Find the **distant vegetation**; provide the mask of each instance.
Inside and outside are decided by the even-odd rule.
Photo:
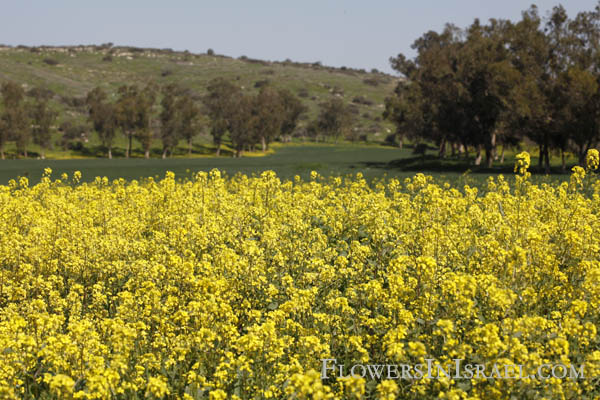
[[[116,47],[108,43],[98,46],[49,47],[0,46],[0,82],[3,88],[0,100],[0,154],[6,158],[37,157],[167,157],[173,155],[220,153],[237,156],[248,150],[266,150],[273,140],[286,142],[296,138],[303,140],[357,140],[382,141],[393,127],[392,122],[381,122],[384,100],[392,91],[398,79],[379,72],[369,73],[363,70],[342,69],[323,66],[319,63],[274,62],[241,57],[237,59],[217,54],[210,48],[206,54],[130,47]],[[324,110],[336,98],[345,107],[336,109],[341,115],[329,120]],[[219,83],[230,85],[232,93],[209,91]],[[316,133],[313,128],[341,121],[341,125]],[[43,125],[34,118],[46,118],[49,131],[42,133]],[[378,87],[363,83],[364,79],[378,80]],[[231,107],[215,112],[215,102]],[[353,114],[351,130],[346,123],[348,114]],[[354,98],[368,99],[362,103],[351,103]],[[44,109],[48,109],[48,116],[39,114]],[[181,106],[188,107],[185,111],[177,110]],[[38,116],[32,112],[38,106]],[[278,117],[267,121],[270,115]]]
[[[418,55],[411,61],[401,54],[391,60],[393,67],[408,79],[398,84],[394,95],[387,99],[385,116],[396,123],[398,140],[401,144],[403,138],[436,143],[443,158],[449,145],[453,154],[461,152],[467,157],[469,149],[476,151],[475,164],[479,165],[485,152],[487,168],[492,166],[501,147],[500,162],[504,159],[504,149],[516,146],[526,140],[539,147],[540,165],[550,172],[550,152],[560,152],[565,170],[565,153],[573,152],[582,164],[587,150],[597,146],[600,138],[600,5],[593,11],[580,13],[573,19],[569,19],[563,6],[555,7],[544,21],[534,6],[523,12],[521,21],[515,22],[491,19],[486,26],[478,20],[464,30],[449,24],[441,33],[429,31],[414,42],[413,46]]]
[[[86,121],[97,135],[108,158],[112,158],[113,146],[117,133],[121,133],[126,142],[125,157],[129,159],[135,139],[144,151],[144,158],[149,158],[153,140],[160,140],[162,147],[162,158],[166,158],[181,139],[187,144],[188,155],[192,154],[193,140],[206,125],[209,129],[218,156],[226,134],[237,158],[246,150],[254,150],[258,144],[263,152],[268,150],[269,143],[278,138],[283,141],[294,133],[301,117],[308,109],[298,97],[287,89],[277,89],[268,84],[262,85],[258,93],[252,95],[243,92],[239,86],[223,78],[217,78],[209,82],[207,93],[196,101],[194,94],[175,83],[160,87],[150,84],[142,88],[135,85],[124,85],[119,87],[114,100],[101,87],[97,87],[87,93],[84,103],[87,114]],[[20,85],[7,81],[1,87],[3,110],[0,116],[0,158],[5,159],[4,148],[7,141],[14,141],[18,155],[28,157],[27,147],[32,141],[40,147],[42,159],[51,145],[51,127],[56,120],[58,113],[48,107],[48,99],[52,94],[36,88],[27,93],[33,100],[26,101],[26,94]],[[337,142],[341,137],[356,141],[352,127],[354,120],[351,108],[337,97],[323,103],[319,114],[308,128],[310,138],[332,138]],[[61,125],[63,144],[76,137],[77,127],[68,121]]]

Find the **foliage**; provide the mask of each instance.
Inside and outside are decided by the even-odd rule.
[[[51,127],[57,117],[58,113],[50,108],[49,107],[48,101],[43,98],[38,98],[30,107],[30,116],[33,124],[32,131],[33,141],[41,147],[42,151],[41,158],[45,159],[45,150],[49,148],[51,145],[52,134]]]
[[[107,156],[110,160],[112,157],[112,147],[118,125],[118,119],[117,110],[115,105],[107,101],[107,94],[99,87],[97,87],[89,92],[86,99],[89,111],[89,120],[92,122],[94,130],[96,131],[100,138],[102,145],[107,148]]]
[[[344,101],[339,98],[332,98],[321,105],[320,113],[315,123],[315,127],[324,135],[332,138],[336,141],[347,136],[352,128],[354,117],[348,105],[345,104]]]
[[[140,90],[136,85],[124,85],[119,88],[119,98],[116,103],[116,116],[117,124],[127,136],[128,142],[126,152],[126,158],[129,158],[132,147],[132,141],[134,137],[141,143],[145,154],[145,158],[149,158],[149,151],[152,138],[151,124],[152,114],[152,110],[155,102],[156,92],[155,88],[151,85],[147,85],[145,88]]]
[[[204,104],[207,110],[208,115],[211,119],[211,133],[213,141],[216,146],[216,154],[219,155],[223,138],[229,127],[229,116],[235,112],[235,100],[241,93],[240,88],[229,81],[222,78],[217,78],[208,83],[207,89],[208,93],[203,99]]]
[[[31,133],[30,121],[24,100],[25,96],[25,92],[21,86],[11,81],[8,81],[2,84],[1,89],[3,104],[3,111],[0,118],[0,152],[1,158],[4,158],[4,146],[7,141],[12,140],[16,141],[17,152],[27,157],[27,145],[30,139]]]
[[[564,152],[573,150],[582,166],[586,152],[600,143],[600,48],[597,43],[600,36],[600,5],[593,11],[580,13],[573,19],[569,19],[563,6],[554,7],[545,20],[538,15],[537,7],[533,6],[522,13],[522,19],[516,23],[506,20],[491,19],[486,26],[476,20],[464,30],[448,23],[441,34],[430,30],[412,44],[418,55],[411,61],[401,54],[390,60],[393,67],[408,79],[399,83],[394,95],[386,100],[385,118],[397,124],[398,133],[434,142],[440,146],[439,155],[443,158],[447,142],[455,148],[459,144],[468,151],[469,146],[474,147],[478,153],[474,163],[478,166],[485,150],[487,167],[491,167],[497,156],[497,146],[515,146],[525,137],[539,145],[540,167],[544,164],[546,173],[550,172],[550,151],[561,150],[564,170]]]

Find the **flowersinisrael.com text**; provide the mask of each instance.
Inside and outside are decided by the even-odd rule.
[[[425,363],[415,364],[357,364],[347,367],[343,364],[338,364],[336,359],[321,359],[321,379],[359,377],[367,379],[398,379],[409,380],[449,378],[454,379],[539,379],[543,380],[552,378],[563,379],[584,379],[584,365],[542,364],[534,371],[526,372],[524,366],[519,364],[501,364],[497,363],[487,366],[483,364],[465,363],[463,359],[453,359],[453,364],[445,368],[437,363],[432,359],[424,359]]]

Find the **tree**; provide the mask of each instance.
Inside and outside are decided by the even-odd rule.
[[[34,142],[41,147],[41,158],[45,160],[45,152],[51,145],[51,137],[52,139],[51,126],[58,116],[57,112],[49,108],[48,101],[43,98],[40,98],[31,105],[30,114],[33,125],[32,133]]]
[[[173,84],[163,88],[162,110],[160,117],[161,124],[160,135],[163,145],[163,158],[166,158],[167,152],[172,152],[172,149],[176,146],[180,139],[184,139],[188,147],[188,155],[191,155],[193,138],[197,135],[201,121],[201,113],[200,108],[194,101],[189,92]]]
[[[599,89],[598,78],[593,75],[590,71],[582,69],[578,67],[572,67],[561,75],[560,84],[560,91],[563,97],[569,100],[564,102],[564,106],[561,111],[561,116],[560,120],[563,124],[561,131],[567,133],[573,148],[578,158],[580,165],[585,165],[585,158],[588,150],[596,146],[599,138],[599,114],[600,110],[599,103]]]
[[[115,105],[108,102],[107,99],[107,94],[99,87],[97,87],[89,92],[86,99],[86,103],[88,106],[88,118],[92,124],[94,129],[97,133],[102,144],[107,150],[107,157],[112,160],[112,146],[116,132],[118,123],[117,118],[117,111]]]
[[[351,128],[354,121],[353,116],[348,107],[340,98],[332,98],[321,105],[319,116],[318,114],[316,125],[318,130],[322,132],[325,136],[332,137],[336,143],[340,137],[345,137]]]
[[[126,158],[129,158],[132,148],[132,143],[134,137],[142,144],[144,152],[145,158],[149,158],[149,151],[152,139],[151,120],[156,95],[153,86],[148,86],[141,91],[136,85],[129,86],[125,85],[120,87],[118,91],[119,95],[116,105],[116,110],[118,125],[125,134],[128,141],[126,151]]]
[[[166,158],[168,152],[172,153],[173,148],[176,146],[179,140],[178,123],[179,125],[176,103],[176,98],[177,94],[180,89],[175,85],[171,84],[163,88],[163,97],[161,102],[162,110],[159,117],[161,123],[160,136],[163,146],[162,159]]]
[[[282,100],[278,92],[273,88],[269,86],[263,86],[258,94],[253,98],[252,113],[254,120],[252,124],[253,128],[254,140],[261,142],[262,150],[264,153],[268,148],[269,143],[278,135],[281,133],[285,115]]]
[[[280,89],[278,93],[283,111],[283,119],[280,131],[281,135],[283,136],[292,134],[296,128],[300,118],[308,109],[297,96],[287,89]]]
[[[252,143],[252,136],[251,134],[255,128],[256,119],[252,115],[254,103],[253,99],[249,96],[241,93],[239,95],[232,98],[226,119],[228,128],[235,153],[234,157],[241,157],[244,148]]]
[[[466,42],[459,55],[458,78],[467,93],[465,109],[467,128],[477,144],[485,149],[487,167],[491,167],[495,158],[499,124],[504,113],[507,109],[514,89],[519,81],[519,74],[510,61],[506,40],[506,32],[510,26],[510,21],[498,21],[492,19],[489,26],[481,26],[477,19],[468,29]]]
[[[574,20],[569,20],[565,10],[561,5],[554,8],[541,31],[541,20],[537,14],[537,9],[533,7],[523,13],[523,18],[515,27],[510,41],[513,60],[522,77],[522,82],[517,88],[516,107],[510,115],[518,118],[512,128],[520,130],[538,145],[540,150],[540,168],[544,167],[547,174],[550,170],[549,152],[553,148],[558,148],[562,156],[562,169],[566,169],[564,153],[570,148],[574,150],[582,164],[588,149],[596,144],[598,139],[598,113],[599,109],[598,64],[600,28],[598,12],[580,12]]]
[[[440,158],[444,156],[446,144],[459,142],[466,148],[470,145],[476,146],[478,153],[474,164],[480,164],[481,152],[485,148],[488,168],[493,164],[501,119],[507,109],[518,75],[508,56],[506,33],[510,26],[510,22],[491,19],[489,25],[483,27],[477,19],[465,32],[448,23],[442,33],[428,32],[414,42],[412,47],[418,52],[414,62],[401,55],[391,60],[392,66],[408,79],[409,84],[399,84],[395,94],[396,99],[387,100],[387,118],[395,121],[399,131],[411,125],[418,137],[436,142],[439,147]]]
[[[188,155],[192,155],[192,144],[193,138],[197,135],[200,121],[200,108],[196,105],[191,97],[188,93],[184,93],[179,99],[177,103],[177,108],[179,115],[179,129],[181,137],[187,142],[188,148]]]
[[[521,20],[514,24],[509,21],[492,19],[485,26],[476,20],[465,31],[448,24],[441,33],[430,31],[421,36],[412,46],[418,54],[412,61],[401,54],[391,60],[392,67],[404,75],[408,81],[399,83],[393,96],[387,99],[384,117],[396,124],[398,135],[407,132],[420,140],[435,141],[440,147],[440,157],[444,154],[445,145],[449,140],[455,150],[456,143],[477,148],[475,164],[479,165],[484,149],[488,168],[497,157],[497,145],[502,144],[503,154],[505,146],[513,146],[525,136],[539,145],[540,167],[550,172],[550,153],[552,149],[560,149],[565,170],[565,150],[574,149],[582,164],[587,150],[600,142],[600,17],[600,3],[594,11],[580,13],[571,21],[562,5],[554,7],[545,22],[539,16],[535,5],[523,12]]]
[[[69,149],[80,149],[82,145],[82,140],[85,136],[85,134],[88,130],[88,128],[85,124],[81,124],[72,119],[69,119],[60,124],[58,131],[62,133],[58,143],[63,149],[65,151]]]
[[[386,110],[383,116],[396,123],[397,133],[401,135],[405,133],[417,140],[429,140],[438,143],[440,156],[444,156],[444,152],[447,142],[460,142],[466,147],[475,141],[467,132],[468,118],[466,111],[469,95],[459,78],[459,68],[460,52],[464,44],[464,33],[453,25],[447,24],[441,33],[429,31],[416,40],[412,46],[418,54],[414,60],[408,60],[401,54],[390,60],[393,67],[407,78],[406,82],[399,82],[393,96],[386,101]]]
[[[152,85],[148,85],[136,96],[136,104],[135,137],[140,143],[144,152],[144,157],[149,160],[150,154],[150,149],[154,133],[155,125],[153,117],[154,106],[156,99],[156,90]]]
[[[519,73],[519,84],[514,87],[512,102],[509,106],[506,123],[510,130],[520,137],[527,137],[539,145],[540,152],[540,167],[551,143],[552,134],[556,129],[554,116],[556,103],[553,98],[555,78],[550,61],[551,46],[547,36],[541,29],[542,21],[535,6],[523,12],[521,21],[513,25],[507,33],[512,64]],[[549,169],[549,159],[546,167]]]
[[[395,136],[397,137],[399,148],[403,147],[404,138],[415,139],[425,136],[426,132],[423,117],[427,115],[424,111],[426,103],[424,102],[418,85],[403,81],[398,83],[393,95],[386,98],[384,103],[385,107],[383,114],[383,118],[395,124],[396,128]]]
[[[25,106],[24,99],[24,92],[21,86],[9,81],[4,83],[1,88],[4,108],[1,118],[2,122],[0,130],[0,149],[1,157],[4,158],[4,143],[9,140],[15,140],[17,147],[17,153],[22,154],[27,158],[27,145],[29,141],[31,132],[30,123]]]
[[[129,158],[132,147],[133,136],[137,127],[137,98],[139,89],[134,85],[130,86],[124,85],[118,89],[119,98],[116,103],[117,121],[119,126],[127,138],[127,145],[125,154],[127,159]]]
[[[238,97],[242,95],[240,88],[234,85],[230,82],[222,78],[216,78],[210,82],[207,88],[208,92],[203,98],[203,102],[206,108],[208,115],[211,120],[210,131],[213,138],[213,142],[216,147],[216,155],[220,155],[220,150],[223,138],[228,129],[230,124],[228,120],[235,112],[235,108],[238,104]]]
[[[564,97],[564,112],[571,124],[564,126],[565,131],[570,130],[568,134],[572,147],[578,157],[580,165],[585,165],[585,157],[588,150],[593,147],[597,146],[600,139],[600,2],[593,12],[580,12],[574,20],[568,22],[567,41],[566,51],[569,63],[559,79],[559,86]]]

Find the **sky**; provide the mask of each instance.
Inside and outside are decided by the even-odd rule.
[[[329,66],[371,69],[392,73],[388,58],[402,53],[411,58],[415,55],[410,45],[420,36],[430,30],[440,31],[448,21],[460,27],[466,27],[478,17],[483,23],[490,18],[518,20],[522,11],[534,3],[512,0],[463,0],[459,1],[427,0],[394,1],[390,0],[225,0],[214,1],[196,0],[100,0],[3,0],[0,16],[0,44],[17,46],[99,44],[111,42],[117,45],[188,50],[194,53],[204,53],[211,47],[216,53],[234,57],[245,56],[264,60],[279,61],[287,59],[300,62],[319,62]],[[599,0],[566,0],[562,2],[571,18],[581,11],[592,11]],[[539,0],[535,2],[542,16],[561,2]]]

